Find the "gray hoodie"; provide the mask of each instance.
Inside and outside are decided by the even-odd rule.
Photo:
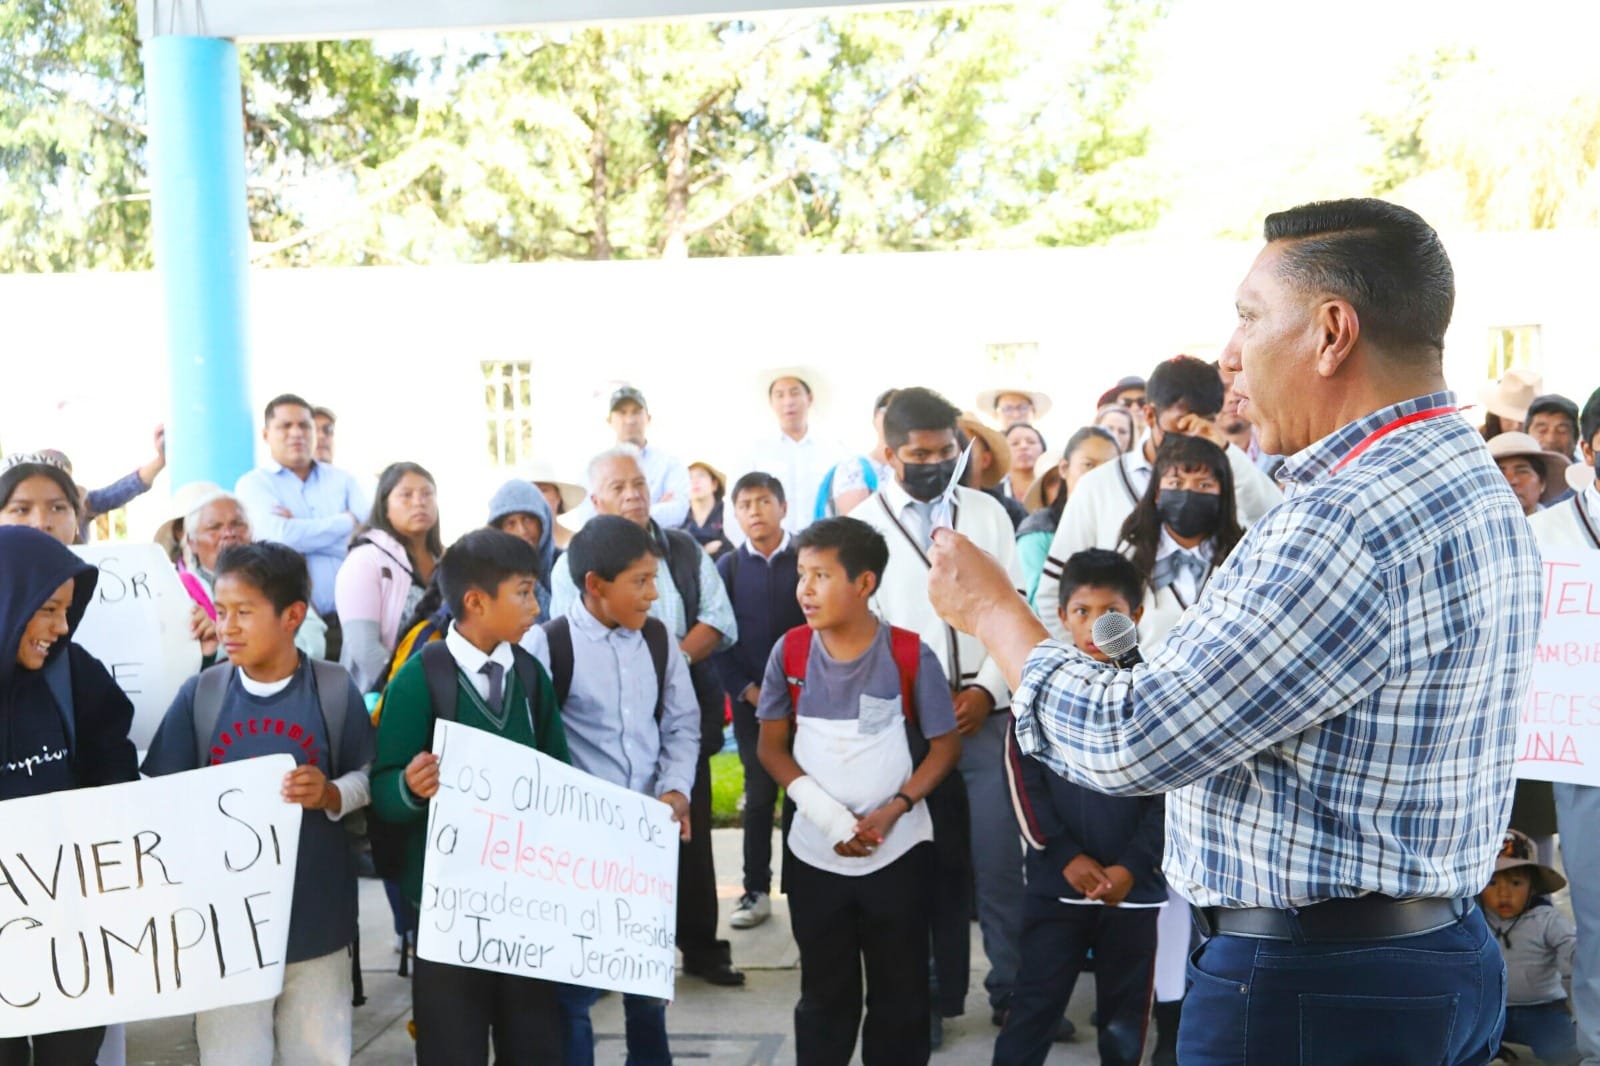
[[[1576,937],[1575,925],[1546,899],[1536,898],[1520,916],[1503,920],[1491,910],[1484,909],[1484,916],[1503,953],[1508,973],[1507,1006],[1527,1006],[1560,1001],[1566,998],[1561,978],[1571,974]]]

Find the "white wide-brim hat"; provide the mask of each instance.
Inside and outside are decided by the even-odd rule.
[[[977,409],[987,417],[995,417],[995,408],[1001,396],[1009,394],[1026,396],[1033,405],[1036,419],[1043,419],[1052,408],[1052,401],[1049,395],[1036,389],[1018,386],[1009,386],[1000,388],[983,390],[977,396],[976,401]]]

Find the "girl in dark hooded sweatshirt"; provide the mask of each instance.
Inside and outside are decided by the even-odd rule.
[[[138,777],[135,748],[128,737],[134,710],[103,664],[70,640],[94,592],[99,572],[49,535],[25,526],[0,526],[0,633],[9,652],[0,651],[0,802],[59,791],[133,781]],[[38,1066],[94,1066],[104,1027],[0,1040],[0,1066],[29,1063]]]

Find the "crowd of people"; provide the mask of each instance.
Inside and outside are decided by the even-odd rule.
[[[5,728],[0,800],[124,781],[283,751],[297,758],[282,795],[304,809],[284,990],[276,1001],[204,1012],[195,1021],[202,1063],[348,1062],[357,868],[344,820],[369,808],[372,865],[385,882],[403,960],[414,944],[428,802],[440,785],[430,726],[441,712],[669,805],[681,831],[676,940],[687,976],[725,987],[742,985],[735,942],[720,938],[711,839],[711,763],[729,724],[744,772],[742,890],[728,923],[738,935],[771,917],[774,826],[783,827],[778,869],[801,959],[801,995],[793,1016],[797,1062],[843,1066],[859,1046],[865,1063],[924,1063],[967,1002],[971,920],[980,926],[996,1066],[1038,1063],[1075,1029],[1064,1012],[1079,974],[1094,973],[1099,1059],[1109,1066],[1141,1063],[1153,1018],[1155,1064],[1174,1064],[1193,931],[1187,900],[1163,879],[1163,797],[1106,795],[1061,776],[1018,748],[1007,679],[982,642],[947,625],[930,600],[928,577],[935,530],[953,528],[992,556],[1063,647],[1104,662],[1093,624],[1110,611],[1130,617],[1146,650],[1161,644],[1254,525],[1282,500],[1280,457],[1261,446],[1222,365],[1183,353],[1111,385],[1064,444],[1052,449],[1038,426],[1052,398],[1019,382],[985,391],[967,411],[926,386],[887,389],[872,404],[873,447],[855,456],[811,431],[823,379],[809,367],[775,367],[762,378],[775,425],[735,463],[684,462],[650,442],[651,410],[640,388],[617,388],[605,412],[616,444],[588,460],[582,483],[559,478],[554,461],[505,482],[486,503],[482,527],[444,545],[434,475],[411,461],[386,466],[373,491],[334,463],[334,413],[288,393],[265,405],[262,431],[270,459],[232,486],[179,485],[159,535],[189,596],[204,669],[183,685],[140,766],[127,735],[133,709],[102,666],[70,641],[96,578],[70,551],[92,516],[150,488],[165,462],[162,452],[113,487],[85,493],[59,451],[11,455],[0,470],[0,527],[0,558],[0,615],[18,654],[0,668]],[[1483,908],[1511,965],[1505,1036],[1553,1063],[1600,1053],[1600,790],[1522,781]],[[595,990],[417,959],[411,976],[418,1063],[592,1063]],[[1600,549],[1600,491],[1594,484],[1600,389],[1581,406],[1515,369],[1483,392],[1485,446],[1542,543]],[[667,1003],[624,996],[629,1063],[670,1063]],[[34,1063],[88,1066],[105,1034],[89,1030],[32,1037]],[[275,731],[248,729],[249,743],[219,743],[234,725],[268,717],[315,737],[316,758]],[[0,1062],[28,1062],[27,1042],[0,1041]],[[1569,879],[1576,927],[1549,902]],[[40,768],[21,754],[68,752]],[[1568,879],[1552,869],[1558,833]]]

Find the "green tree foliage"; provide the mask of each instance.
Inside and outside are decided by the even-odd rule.
[[[1162,205],[1158,185],[1141,166],[1148,131],[1129,118],[1129,102],[1144,79],[1139,49],[1166,0],[1065,0],[1057,6],[952,8],[692,23],[635,24],[451,39],[447,51],[424,60],[357,42],[260,46],[242,49],[253,259],[273,265],[478,262],[937,249],[1094,243],[1153,224]],[[129,5],[93,6],[85,0],[12,0],[0,25],[0,43],[43,87],[24,90],[0,74],[0,108],[21,118],[38,113],[36,130],[16,121],[0,137],[0,270],[148,265],[140,64]],[[40,113],[34,102],[51,91],[73,106]],[[40,26],[77,26],[69,38],[40,33]],[[37,147],[18,156],[13,142]]]
[[[1535,76],[1512,74],[1500,64],[1471,52],[1444,49],[1406,64],[1396,79],[1397,101],[1389,111],[1367,117],[1383,158],[1372,170],[1375,190],[1405,199],[1429,216],[1490,231],[1600,225],[1600,182],[1595,175],[1600,159],[1600,69],[1591,65],[1550,64]]]

